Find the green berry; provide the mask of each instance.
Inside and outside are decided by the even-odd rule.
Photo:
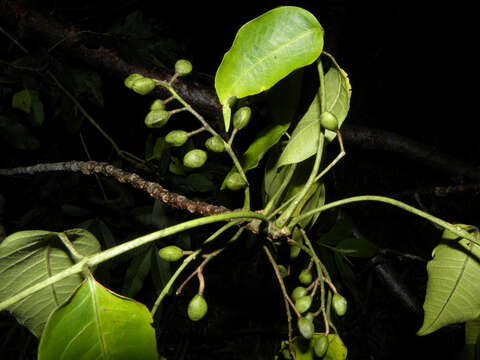
[[[188,167],[189,168],[198,168],[202,167],[205,163],[207,159],[207,155],[205,151],[199,149],[195,149],[190,151],[184,156],[183,161],[184,166]]]
[[[170,145],[175,147],[179,147],[185,144],[188,139],[188,134],[186,131],[180,130],[173,130],[168,133],[165,138],[166,143]]]
[[[295,306],[297,310],[299,313],[303,313],[307,311],[310,307],[312,303],[312,297],[307,295],[304,295],[296,300],[295,302]]]
[[[320,116],[320,122],[321,126],[329,130],[336,132],[338,129],[338,121],[335,115],[327,111],[323,112]]]
[[[181,75],[185,75],[190,73],[192,70],[192,66],[191,62],[185,59],[179,59],[175,64],[175,72]]]
[[[203,297],[204,296],[202,296],[198,294],[193,297],[189,303],[187,310],[188,317],[193,321],[198,321],[202,319],[205,315],[207,312],[208,308],[207,303]]]
[[[314,317],[313,314],[314,313],[308,312],[303,315],[306,319],[307,319],[313,322]]]
[[[332,300],[332,304],[336,314],[339,316],[343,316],[346,312],[347,308],[347,300],[341,295],[337,293],[336,292],[333,296]]]
[[[290,258],[294,259],[294,258],[298,257],[299,254],[301,250],[301,248],[295,245],[291,245],[290,248]]]
[[[162,127],[167,124],[168,121],[170,117],[170,113],[168,111],[164,110],[151,110],[147,115],[144,121],[146,126],[152,128],[158,128]]]
[[[242,107],[236,111],[233,117],[233,124],[236,129],[240,130],[244,128],[248,125],[251,115],[251,111],[250,107],[246,106],[245,106],[243,107]]]
[[[298,329],[300,333],[303,337],[307,339],[311,339],[313,337],[314,331],[314,326],[312,321],[304,317],[299,317],[297,323]]]
[[[133,81],[132,86],[132,90],[141,95],[145,95],[151,92],[155,87],[155,83],[152,79],[143,77]]]
[[[165,106],[162,100],[158,99],[157,99],[151,104],[150,109],[151,110],[164,110],[165,108]]]
[[[177,261],[178,260],[183,257],[183,250],[177,246],[171,245],[160,249],[158,253],[161,258],[166,261],[173,262]]]
[[[224,143],[221,137],[217,135],[218,136],[213,136],[209,138],[205,141],[205,147],[209,150],[213,152],[223,152],[225,149]]]
[[[315,336],[313,342],[313,346],[314,352],[317,357],[322,358],[326,353],[328,349],[329,342],[328,341],[328,337],[324,334],[319,334],[319,336]]]
[[[292,291],[291,296],[292,300],[295,301],[300,298],[306,295],[307,291],[304,287],[298,286]]]
[[[124,81],[124,85],[128,88],[132,89],[133,84],[136,80],[141,79],[145,78],[144,77],[143,75],[136,73],[132,73],[134,74],[130,74]]]
[[[246,183],[242,177],[239,173],[234,172],[230,174],[229,174],[226,179],[226,186],[229,190],[233,191],[237,191],[245,187]]]
[[[278,265],[278,270],[280,274],[281,277],[284,278],[287,276],[288,276],[288,270],[284,267],[286,266],[280,265]]]
[[[307,269],[305,269],[301,271],[298,278],[299,280],[302,284],[307,285],[311,283],[313,279],[313,277],[311,271]]]

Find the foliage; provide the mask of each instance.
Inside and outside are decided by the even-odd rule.
[[[145,124],[151,131],[145,143],[145,160],[120,148],[83,108],[77,98],[87,94],[98,107],[104,106],[98,75],[84,70],[74,71],[65,81],[75,85],[75,94],[70,93],[50,70],[30,69],[32,79],[46,79],[56,88],[46,97],[32,83],[12,94],[11,115],[0,117],[0,136],[15,150],[35,150],[40,146],[33,130],[45,124],[44,100],[58,109],[63,118],[70,114],[62,102],[69,101],[110,143],[118,158],[181,190],[184,196],[163,189],[153,208],[137,208],[129,214],[129,219],[154,229],[124,242],[118,242],[104,221],[92,220],[78,228],[61,232],[42,230],[22,231],[10,235],[0,243],[0,309],[9,311],[40,340],[39,359],[62,357],[75,358],[87,353],[96,358],[157,358],[156,335],[151,323],[161,317],[165,299],[176,288],[177,295],[196,277],[199,285],[185,312],[189,319],[201,322],[211,311],[204,294],[208,281],[203,272],[211,261],[239,239],[253,236],[268,259],[281,289],[289,332],[280,349],[282,356],[311,359],[320,352],[328,359],[344,360],[348,353],[337,324],[347,311],[348,294],[340,294],[331,272],[339,270],[347,284],[352,277],[348,257],[371,257],[379,251],[375,244],[354,236],[348,223],[339,220],[330,231],[320,236],[311,230],[325,211],[356,202],[372,201],[386,203],[428,220],[445,229],[442,243],[435,248],[427,269],[429,274],[424,323],[418,334],[425,335],[451,323],[476,320],[480,315],[478,276],[478,230],[471,226],[453,225],[397,200],[379,196],[358,196],[327,203],[325,176],[345,155],[340,129],[348,114],[352,89],[347,74],[330,54],[323,50],[323,28],[312,14],[298,7],[286,6],[271,10],[242,26],[216,72],[215,86],[223,111],[226,139],[178,93],[174,85],[180,76],[188,76],[194,67],[190,61],[181,59],[176,62],[174,75],[166,81],[132,73],[123,84],[141,96],[154,93],[156,88],[163,89],[170,97],[155,100],[146,113]],[[157,297],[149,311],[144,304],[115,293],[100,283],[109,278],[108,267],[96,268],[109,260],[129,262],[121,292],[133,298],[140,292],[150,274]],[[233,210],[197,201],[205,216],[183,221],[181,214],[169,219],[162,201],[181,207],[188,194],[207,202],[227,198],[239,210]],[[270,116],[267,124],[260,124],[260,115],[240,100],[265,92]],[[256,130],[242,156],[238,156],[235,140],[253,126]],[[304,71],[315,72],[315,96],[303,93]],[[301,267],[294,286],[288,290],[284,279],[296,267]],[[174,121],[187,114],[194,118],[199,127],[190,130],[188,121]],[[338,143],[340,151],[331,162],[327,161],[326,152]],[[179,285],[178,280],[196,259],[202,260]],[[85,209],[68,205],[64,210],[77,215],[85,213]],[[30,65],[28,54],[10,67]],[[252,211],[253,200],[262,198],[262,210]],[[70,122],[64,132],[77,132],[80,125]],[[210,235],[202,228],[225,222]],[[121,181],[135,184],[141,180],[137,174]],[[14,175],[23,171],[6,169],[0,175]],[[258,183],[252,172],[256,167],[263,178]],[[17,120],[19,112],[28,115],[28,122]],[[327,349],[319,349],[320,338],[328,341]],[[124,30],[135,24],[132,16],[123,26]],[[157,240],[171,242],[158,249]],[[112,200],[108,206],[115,209],[119,203]],[[191,229],[201,242],[192,241]],[[301,100],[308,103],[305,108],[300,107]],[[155,198],[156,192],[146,189]]]

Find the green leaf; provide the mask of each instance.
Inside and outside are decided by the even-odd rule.
[[[88,277],[69,300],[55,310],[49,319],[39,345],[38,359],[113,359],[117,360],[138,359],[157,359],[155,332],[151,325],[153,320],[148,310],[143,304],[117,294],[99,284],[92,276]]]
[[[433,259],[427,265],[428,279],[426,296],[424,304],[424,322],[416,335],[427,335],[449,324],[468,321],[480,317],[480,284],[478,280],[480,276],[480,248],[467,240],[462,238],[457,244],[451,241],[440,243],[433,251]],[[478,230],[475,235],[478,239]]]
[[[331,60],[332,65],[325,74],[325,106],[324,110],[333,114],[337,119],[339,128],[341,127],[348,113],[350,105],[351,91],[352,91],[349,79],[347,73],[342,69],[331,55],[327,53],[323,53]],[[326,139],[330,142],[335,138],[336,134],[335,132],[329,130],[325,130]]]
[[[35,230],[17,232],[4,239],[0,246],[0,302],[5,300],[37,283],[50,277],[72,266],[74,262],[55,233],[49,231]],[[79,273],[55,283],[29,296],[8,308],[18,321],[25,326],[36,336],[40,336],[51,312],[68,298],[74,290],[81,283],[82,277]],[[87,256],[100,251],[100,244],[91,233],[82,229],[72,229],[65,232],[67,236],[77,251],[82,255]]]
[[[309,12],[301,8],[290,6],[284,6],[271,10],[243,25],[237,33],[231,48],[224,56],[215,76],[215,87],[224,111],[225,128],[228,132],[230,121],[230,100],[236,98],[241,98],[259,93],[268,89],[291,72],[314,62],[321,54],[323,47],[323,29],[317,19]]]
[[[126,272],[125,279],[123,284],[122,293],[129,297],[133,297],[139,292],[143,285],[144,281],[146,277],[150,271],[152,262],[151,253],[155,248],[154,246],[150,246],[146,249],[140,249],[135,256],[131,261],[129,266]]]
[[[103,95],[101,90],[102,82],[100,76],[95,72],[83,69],[78,68],[71,71],[72,76],[76,95],[85,95],[97,106],[103,108],[104,104],[104,100]]]
[[[357,257],[370,257],[375,256],[378,251],[377,246],[371,242],[363,238],[356,238],[350,237],[342,240],[337,244],[336,249],[341,250],[346,256]]]
[[[317,94],[305,114],[295,128],[285,148],[279,158],[276,167],[280,167],[286,165],[300,162],[310,157],[316,153],[320,131],[320,124],[319,120],[320,114],[320,107],[319,96]]]
[[[13,108],[21,110],[28,114],[30,114],[32,104],[32,100],[30,92],[27,88],[23,90],[18,92],[13,95],[12,100],[12,106]]]

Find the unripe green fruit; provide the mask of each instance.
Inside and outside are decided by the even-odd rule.
[[[203,297],[202,295],[196,294],[191,300],[188,306],[187,311],[188,317],[193,321],[198,321],[202,319],[205,315],[207,312],[208,308],[207,303]]]
[[[168,133],[165,138],[166,143],[170,145],[175,147],[179,147],[185,144],[188,139],[188,134],[186,131],[180,130],[173,130]]]
[[[161,258],[166,261],[173,262],[177,261],[178,260],[183,257],[183,250],[177,246],[171,245],[160,249],[158,253]]]
[[[309,312],[306,313],[302,316],[309,320],[313,322],[314,318],[313,313]]]
[[[167,124],[168,121],[170,117],[170,113],[168,111],[164,110],[151,110],[147,115],[144,121],[146,126],[152,128],[158,128],[162,127]]]
[[[295,306],[297,310],[299,313],[303,313],[307,311],[310,307],[312,303],[312,297],[307,295],[304,295],[296,300],[295,302]]]
[[[188,167],[189,168],[198,168],[202,167],[205,163],[207,159],[207,155],[205,151],[199,149],[195,149],[190,151],[184,156],[183,161],[184,166]]]
[[[209,150],[213,152],[223,152],[225,149],[224,143],[221,137],[217,135],[218,136],[213,136],[209,138],[205,141],[205,147]]]
[[[124,85],[128,88],[132,89],[133,84],[136,80],[144,78],[144,76],[140,74],[136,73],[132,73],[134,74],[130,74],[124,81]]]
[[[314,352],[317,357],[322,358],[326,353],[328,349],[329,341],[328,343],[328,338],[324,334],[320,334],[320,335],[315,337],[313,341],[313,346]]]
[[[284,267],[286,266],[280,265],[278,265],[278,270],[280,274],[281,277],[284,278],[287,276],[288,276],[288,270]]]
[[[295,258],[300,254],[301,248],[295,245],[291,245],[290,248],[290,258],[294,259]]]
[[[251,115],[251,111],[250,107],[246,106],[244,106],[237,110],[234,114],[233,118],[233,122],[234,128],[240,130],[244,128],[248,125]]]
[[[336,292],[333,296],[332,300],[332,304],[336,314],[339,316],[343,316],[346,312],[347,308],[347,300],[341,295],[337,293]]]
[[[292,300],[295,301],[302,297],[306,295],[307,291],[304,287],[298,286],[300,287],[297,287],[292,291],[291,296]]]
[[[136,80],[132,83],[132,90],[141,95],[145,95],[151,92],[155,87],[155,83],[152,79],[143,77]]]
[[[303,337],[307,339],[311,339],[313,337],[314,331],[314,326],[312,321],[304,317],[300,317],[299,319],[298,317],[297,325],[300,333]]]
[[[298,277],[300,282],[305,285],[307,285],[311,283],[313,278],[310,270],[305,269],[303,270],[302,270]]]
[[[229,174],[226,179],[226,186],[229,190],[236,191],[240,190],[246,186],[246,183],[242,177],[239,173],[234,172],[234,173]]]
[[[165,108],[164,102],[162,101],[163,100],[157,99],[151,104],[150,109],[151,110],[164,110]]]
[[[338,129],[338,121],[335,115],[327,111],[323,112],[320,116],[320,122],[321,126],[329,130],[336,132]]]
[[[190,73],[192,70],[192,66],[191,62],[185,59],[179,59],[175,64],[175,72],[181,75],[185,75]]]

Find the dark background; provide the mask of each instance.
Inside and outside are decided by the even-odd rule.
[[[168,41],[166,47],[170,49],[160,61],[171,67],[176,56],[190,58],[199,81],[213,87],[213,77],[223,55],[229,48],[238,28],[246,22],[272,8],[281,5],[301,6],[313,13],[325,29],[325,49],[332,54],[349,75],[353,90],[350,113],[345,123],[390,131],[432,147],[432,151],[446,153],[477,168],[479,149],[475,114],[476,83],[473,78],[475,12],[470,1],[444,2],[437,3],[410,1],[377,3],[373,2],[330,0],[326,1],[280,2],[268,1],[258,2],[190,3],[149,1],[22,1],[24,7],[36,9],[68,26],[105,34],[120,23],[132,12],[142,10],[145,21],[154,22],[156,34]],[[245,250],[239,245],[210,267],[209,300],[212,317],[201,325],[186,322],[182,312],[188,297],[179,299],[168,309],[162,337],[164,354],[170,359],[212,359],[271,358],[285,330],[283,303],[268,266],[254,245]],[[353,359],[435,358],[452,360],[462,348],[463,326],[455,325],[421,338],[414,336],[423,321],[420,315],[403,307],[403,302],[386,287],[369,262],[359,262],[357,266],[357,280],[363,294],[351,302],[349,315],[337,325]],[[442,186],[475,184],[471,179],[443,172],[407,158],[401,154],[347,145],[347,156],[335,170],[327,200],[368,193],[393,196],[401,194],[401,199],[446,220],[477,225],[478,196],[475,191],[461,192],[441,198],[429,194],[415,199],[414,190]],[[346,209],[363,235],[383,248],[416,255],[427,261],[441,231],[422,221],[382,205],[355,206]],[[119,144],[140,155],[147,131],[142,124],[143,110],[151,99],[140,99],[128,92],[118,78],[101,73],[105,108],[88,108]],[[69,137],[52,140],[53,145],[34,153],[16,152],[2,146],[1,167],[51,161],[84,160],[83,149]],[[37,178],[34,187],[22,194],[22,188],[28,181],[14,182],[0,179],[0,189],[13,215],[3,214],[3,223],[8,233],[19,230],[18,219],[28,206],[28,201],[43,204],[50,188],[38,190],[45,178]],[[422,304],[426,281],[425,262],[388,258],[387,262],[407,285],[417,303]],[[96,159],[105,160],[108,147],[97,133],[85,124],[85,133]],[[7,57],[14,46],[0,33],[1,53]],[[3,347],[17,355],[22,346],[10,339]],[[22,39],[23,46],[34,48],[39,46],[33,34]],[[59,51],[57,61],[75,64],[79,61]],[[12,34],[21,37],[21,31],[1,24]],[[47,194],[40,200],[34,198],[40,190]],[[35,349],[35,340],[29,339],[27,348]],[[39,220],[30,222],[29,226],[43,226]],[[132,61],[144,61],[132,52]],[[6,109],[10,104],[0,104],[0,111]],[[24,359],[34,355],[27,350]]]

